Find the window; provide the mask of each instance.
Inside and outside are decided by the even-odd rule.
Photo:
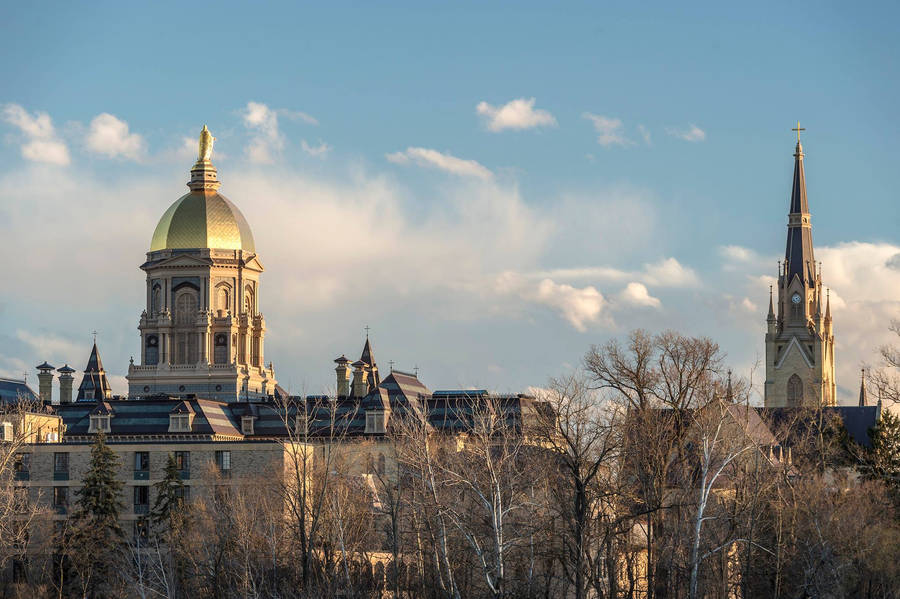
[[[149,511],[149,486],[134,486],[134,514],[147,514]]]
[[[18,487],[14,489],[13,503],[13,507],[16,513],[24,513],[28,505],[28,487]]]
[[[254,435],[254,420],[255,420],[253,416],[242,416],[242,433],[245,435]]]
[[[69,480],[69,456],[68,452],[56,452],[54,455],[54,480]]]
[[[190,452],[186,451],[175,451],[174,456],[176,466],[182,479],[186,479],[190,477]]]
[[[104,432],[110,432],[110,415],[92,415],[90,418],[90,422],[89,433]]]
[[[170,423],[169,432],[191,432],[191,414],[170,414]]]
[[[216,451],[215,454],[216,465],[220,473],[224,476],[230,476],[231,466],[231,452],[226,450],[224,451]]]
[[[380,434],[385,432],[385,416],[383,412],[366,413],[366,433]]]
[[[140,452],[134,452],[134,478],[140,480],[145,480],[149,479],[149,462],[150,464],[149,452],[142,451]]]
[[[228,351],[227,342],[227,335],[219,333],[214,336],[214,363],[219,364],[226,364]]]
[[[182,502],[188,502],[190,499],[190,486],[185,485],[175,489],[175,494],[178,499]]]
[[[61,486],[53,487],[53,506],[57,513],[66,513],[68,505],[68,487]]]
[[[15,456],[14,468],[15,478],[17,480],[30,480],[30,471],[31,453],[20,453]]]
[[[158,337],[155,335],[148,335],[146,341],[145,365],[154,365],[158,364],[159,349],[158,346]]]
[[[798,406],[802,404],[803,394],[803,384],[800,378],[797,374],[793,374],[789,379],[787,383],[787,402],[789,406]]]

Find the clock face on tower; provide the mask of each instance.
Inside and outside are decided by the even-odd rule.
[[[796,293],[792,296],[791,301],[795,304],[800,304],[802,300],[800,294]]]

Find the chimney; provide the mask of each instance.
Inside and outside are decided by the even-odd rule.
[[[59,374],[60,392],[60,396],[59,400],[60,404],[68,404],[72,402],[72,398],[74,377],[71,375],[76,371],[66,364],[64,366],[58,369]]]
[[[365,396],[368,390],[367,376],[366,369],[367,364],[360,360],[352,364],[354,369],[353,373],[352,388],[352,397],[357,398],[361,398]]]
[[[54,367],[45,362],[37,366],[39,385],[39,395],[42,402],[51,403],[53,375]]]
[[[349,367],[350,361],[343,355],[333,361],[338,365],[335,369],[337,380],[336,392],[338,397],[348,397],[350,394],[350,369]]]

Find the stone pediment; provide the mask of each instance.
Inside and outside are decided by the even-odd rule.
[[[260,261],[259,260],[257,255],[252,255],[249,259],[245,260],[244,264],[245,268],[248,268],[262,272],[264,269]]]
[[[196,266],[207,267],[213,263],[209,258],[200,257],[192,255],[178,255],[156,261],[146,262],[140,267],[143,269],[150,267],[156,268],[163,267],[198,267]]]
[[[793,351],[799,352],[807,366],[812,369],[813,363],[809,356],[807,351],[803,348],[796,337],[791,337],[787,347],[781,354],[775,366],[776,368],[780,369],[783,365],[788,355]]]

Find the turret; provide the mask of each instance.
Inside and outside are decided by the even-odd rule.
[[[53,373],[54,367],[45,362],[37,366],[39,385],[39,395],[42,402],[51,403],[52,391]]]
[[[59,374],[60,394],[59,400],[61,404],[67,404],[72,402],[73,384],[74,379],[73,374],[76,370],[65,364],[64,366],[58,369]]]
[[[338,397],[348,397],[350,394],[350,379],[351,375],[349,366],[350,362],[343,354],[341,356],[333,361],[338,365],[335,369],[337,382],[336,389],[336,393]]]
[[[777,321],[776,316],[774,311],[773,296],[773,288],[770,284],[769,310],[767,316],[767,332],[769,336],[775,335],[777,328]]]

